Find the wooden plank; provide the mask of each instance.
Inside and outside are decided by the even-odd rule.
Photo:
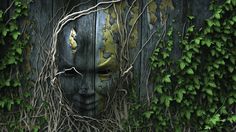
[[[86,95],[84,99],[85,103],[89,105],[94,105],[92,106],[85,106],[88,107],[93,107],[92,111],[85,111],[85,115],[94,115],[94,109],[96,105],[94,101],[95,101],[95,85],[94,87],[95,81],[94,73],[95,49],[95,19],[96,15],[95,14],[92,14],[81,17],[77,22],[77,26],[78,40],[78,51],[77,57],[75,63],[75,65],[82,69],[82,71],[86,71],[85,72],[83,76],[83,80],[76,80],[78,81],[76,82],[81,81],[82,85],[76,87],[81,87],[79,92],[79,96],[83,97],[83,95]],[[92,1],[87,4],[78,8],[82,9],[86,9],[96,4],[96,1]],[[86,0],[82,0],[79,2],[86,2]],[[84,93],[82,92],[87,91]]]
[[[1,48],[0,49],[0,58],[3,58],[4,57],[6,53],[8,48],[9,48],[10,45],[6,44],[2,44],[2,41],[0,41]],[[0,5],[0,10],[4,11],[3,12],[8,8],[10,1],[6,0],[2,0],[2,3]],[[5,16],[5,20],[6,22],[9,18],[9,16],[10,12],[9,12],[3,16]]]
[[[95,68],[97,72],[98,70],[98,66],[101,60],[99,59],[103,56],[100,56],[100,51],[104,46],[104,36],[103,38],[104,28],[106,23],[106,19],[107,15],[105,11],[103,10],[99,11],[98,11],[96,15],[96,38],[95,43],[96,41],[95,48]],[[100,98],[98,95],[99,92],[101,94],[101,91],[103,91],[103,83],[100,79],[99,74],[95,74],[95,92],[97,92],[95,98],[95,100],[101,100],[101,96]],[[98,107],[95,112],[95,113],[99,113],[99,111],[102,111],[103,104],[100,104],[99,102]],[[97,0],[98,3],[102,1],[103,0]]]
[[[141,70],[140,72],[141,66],[141,54],[138,55],[139,50],[141,49],[142,44],[141,40],[142,36],[142,17],[140,17],[137,22],[137,26],[133,29],[136,30],[137,30],[138,34],[137,35],[137,43],[135,47],[130,47],[130,61],[133,61],[135,58],[137,54],[138,56],[136,60],[135,61],[133,68],[133,75],[132,75],[134,80],[132,80],[134,85],[135,85],[134,88],[135,88],[136,96],[139,100],[140,96],[140,86]],[[140,14],[142,10],[142,1],[136,1],[137,6],[139,6],[138,11],[139,12],[132,12],[132,8],[131,10],[132,14],[135,13]],[[131,12],[128,17],[128,20],[134,19],[138,19],[136,18],[131,18],[135,15],[131,15]],[[132,4],[133,0],[129,2],[130,7]],[[129,31],[130,31],[131,25],[129,25],[128,30]],[[129,24],[129,21],[128,22]]]
[[[71,75],[66,75],[61,77],[62,88],[67,98],[71,101],[74,106],[80,113],[80,114],[90,116],[94,115],[95,102],[95,85],[94,87],[95,81],[94,73],[95,63],[95,20],[96,14],[91,14],[89,15],[83,16],[76,20],[68,23],[62,30],[60,34],[59,41],[59,69],[63,70],[63,69],[67,68],[74,67],[84,75],[82,76],[76,74],[73,70],[67,73]],[[96,4],[96,1],[92,1],[88,2],[85,0],[75,1],[70,1],[70,3],[66,3],[69,1],[63,0],[63,4],[61,6],[56,2],[53,4],[56,5],[54,10],[62,8],[68,13],[69,11],[73,12],[83,10],[88,8]],[[75,30],[75,36],[73,39],[77,45],[77,48],[72,48],[70,44],[71,30]],[[85,5],[79,5],[82,3],[86,3]],[[68,5],[68,7],[65,6]]]
[[[0,10],[1,10],[5,11],[9,5],[10,0],[2,0],[0,6]]]
[[[211,2],[211,0],[200,0],[196,1],[189,1],[189,9],[190,13],[188,13],[196,17],[195,22],[194,20],[194,24],[195,24],[197,28],[201,28],[204,23],[205,20],[210,17],[212,13],[209,11],[209,7]],[[218,2],[222,1],[224,0],[220,0]]]
[[[151,43],[149,42],[142,50],[141,54],[140,69],[140,88],[139,92],[140,100],[146,102],[147,100],[147,93],[148,93],[146,84],[148,71],[149,68],[147,64],[149,63],[148,55],[150,52],[149,47],[151,47]],[[150,34],[148,18],[148,16],[147,7],[143,13],[142,17],[141,32],[141,45],[140,50],[144,45],[146,41],[147,41]],[[144,8],[147,3],[148,5],[148,0],[144,0],[143,2],[142,0],[142,8]]]
[[[39,75],[39,70],[40,72],[44,63],[42,59],[42,58],[46,58],[47,55],[44,53],[50,48],[48,48],[52,34],[52,24],[50,21],[52,17],[52,1],[48,1],[40,0],[32,2],[29,13],[30,20],[32,20],[33,24],[31,28],[32,29],[30,33],[29,34],[31,37],[31,42],[32,46],[30,62],[31,64],[31,78],[32,80],[36,80],[38,75]]]
[[[158,43],[157,43],[162,35],[163,28],[165,23],[163,23],[167,17],[167,31],[169,27],[173,27],[176,34],[173,34],[174,43],[174,47],[173,56],[175,57],[180,55],[178,46],[177,45],[179,36],[176,33],[180,31],[180,27],[183,25],[180,20],[176,23],[172,23],[174,19],[178,18],[178,15],[182,16],[180,9],[181,5],[180,7],[182,1],[174,3],[175,7],[175,10],[171,9],[173,5],[169,3],[169,5],[164,4],[166,7],[164,12],[161,6],[163,3],[161,2],[167,2],[165,1],[159,0],[155,0],[155,1],[149,4],[143,15],[142,20],[142,44],[143,50],[141,54],[141,66],[140,71],[141,69],[140,88],[140,100],[145,101],[150,101],[149,99],[151,98],[153,91],[154,84],[150,81],[148,77],[152,76],[151,72],[150,59],[150,58]],[[146,0],[144,1],[143,2],[143,7],[150,2],[150,0]],[[159,14],[163,13],[162,16]],[[165,15],[163,18],[163,14]],[[154,73],[152,74],[156,76]]]
[[[58,61],[59,71],[61,71],[65,69],[65,68],[69,68],[74,66],[73,57],[72,51],[69,42],[70,35],[72,28],[76,27],[75,26],[74,22],[70,22],[64,27],[63,27],[62,31],[59,33],[58,38],[58,44],[57,50],[58,48],[59,57]],[[54,27],[57,25],[58,21],[68,13],[66,9],[67,8],[73,8],[69,6],[71,2],[72,1],[59,0],[55,0],[53,4],[53,23]]]
[[[181,35],[185,33],[183,32],[187,29],[186,28],[188,25],[187,21],[187,17],[188,15],[192,15],[196,17],[196,20],[194,20],[194,25],[195,23],[198,28],[201,28],[205,19],[210,17],[210,13],[211,14],[208,10],[209,4],[210,4],[210,0],[192,1],[184,0],[180,1],[176,0],[172,0],[174,9],[173,8],[172,10],[170,5],[166,11],[168,17],[167,22],[167,32],[172,26],[173,30],[172,38],[174,41],[173,50],[170,57],[176,60],[180,57],[181,53],[181,51],[179,46],[179,42],[181,39]],[[155,38],[160,38],[155,36],[154,38],[149,41],[151,42],[147,44],[142,52],[141,59],[140,68],[141,72],[140,83],[140,99],[146,102],[148,93],[152,93],[153,88],[153,84],[152,83],[146,84],[146,80],[148,75],[148,71],[150,70],[149,61],[149,59],[153,50],[154,50],[155,44],[158,40]],[[148,9],[145,12],[142,17],[142,46],[143,46],[145,42],[151,34],[155,29],[155,27],[160,28],[162,24],[161,19],[160,12],[161,14],[160,7],[160,6],[163,1],[164,0],[157,0],[155,1],[158,6],[158,11],[156,15],[158,20],[154,26],[150,26],[150,15]],[[144,7],[148,2],[148,0],[144,0],[143,3],[142,7]],[[157,34],[160,35],[161,31]],[[165,38],[167,40],[171,38]]]
[[[167,24],[168,26],[167,31],[171,30],[172,27],[173,29],[172,38],[165,38],[168,39],[172,39],[174,41],[173,48],[171,55],[171,58],[175,60],[179,59],[181,54],[180,47],[179,48],[179,43],[181,39],[184,32],[184,27],[186,23],[187,25],[187,14],[186,9],[189,9],[183,5],[187,5],[187,1],[183,0],[179,2],[175,1],[173,1],[174,10],[170,10],[169,14],[170,14],[168,18]]]

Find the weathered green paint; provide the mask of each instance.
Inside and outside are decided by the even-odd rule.
[[[138,19],[140,11],[140,10],[139,6],[140,8],[140,4],[139,2],[141,1],[136,1],[134,4],[133,8],[131,10],[131,18],[129,22],[129,26],[131,26],[131,28],[134,24],[134,28],[132,32],[131,33],[129,42],[129,46],[130,48],[134,48],[137,47],[138,43],[138,25],[137,21],[136,23],[134,22]]]
[[[168,11],[169,10],[173,10],[174,8],[172,0],[162,0],[160,4],[160,8],[159,6],[160,10],[160,18],[162,23],[165,23],[166,22],[168,18],[168,13],[167,15]]]
[[[148,6],[148,12],[147,10],[148,15],[148,19],[150,26],[151,29],[153,25],[154,26],[157,22],[157,3],[156,2],[152,0],[152,1]],[[150,2],[151,0],[148,1]]]

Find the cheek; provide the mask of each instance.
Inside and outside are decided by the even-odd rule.
[[[114,86],[118,83],[116,82],[118,79],[118,72],[111,72],[110,71],[109,76],[104,76],[100,74],[96,74],[95,79],[95,92],[100,95],[103,96],[107,96],[107,94],[111,94],[109,93],[113,91],[112,90],[117,86]]]
[[[96,75],[95,87],[97,87],[95,89],[97,93],[101,95],[105,95],[109,93],[111,88],[112,88],[112,81],[111,77],[109,78],[105,78],[107,79],[102,78],[98,75]]]

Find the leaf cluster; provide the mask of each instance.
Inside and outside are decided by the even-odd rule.
[[[25,0],[12,0],[9,7],[4,8],[0,10],[0,116],[0,123],[4,125],[0,127],[1,128],[7,127],[9,130],[13,130],[15,131],[22,126],[18,125],[19,112],[22,108],[29,111],[33,108],[24,100],[30,96],[29,93],[23,92],[22,87],[23,89],[22,80],[22,75],[20,71],[20,65],[23,61],[23,51],[29,39],[28,35],[25,33],[24,29],[20,28],[20,27],[23,22],[22,20],[28,15],[28,6],[29,2]]]
[[[144,120],[148,120],[152,122],[152,129],[159,131],[182,131],[186,130],[197,131],[224,131],[235,131],[236,113],[235,109],[236,99],[236,70],[235,66],[236,52],[236,0],[226,0],[223,4],[219,5],[212,3],[210,9],[213,13],[212,17],[206,20],[206,23],[204,28],[200,30],[196,28],[192,22],[195,18],[191,16],[188,17],[190,25],[187,29],[185,36],[182,36],[182,39],[179,43],[182,54],[178,60],[174,60],[172,56],[173,48],[173,29],[169,28],[166,38],[161,42],[151,58],[151,62],[152,68],[155,73],[155,81],[154,96],[150,107],[147,111],[143,113]]]

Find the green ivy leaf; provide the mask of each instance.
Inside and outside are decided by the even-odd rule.
[[[8,60],[8,64],[16,64],[17,63],[14,56],[11,56]]]
[[[162,85],[157,85],[154,90],[159,93],[162,94],[163,93],[162,89]]]
[[[218,12],[214,15],[216,19],[220,19],[221,17],[219,13]]]
[[[170,106],[170,101],[174,100],[171,98],[173,97],[167,96],[165,96],[165,106],[168,107]]]
[[[15,10],[17,13],[21,13],[22,9],[20,8],[16,8]]]
[[[227,37],[223,35],[221,37],[224,42],[228,41],[227,40]]]
[[[235,6],[236,6],[236,1],[234,0],[232,0],[232,5]]]
[[[21,1],[15,1],[15,3],[14,3],[16,7],[22,6],[21,5]]]
[[[177,95],[176,102],[179,103],[181,102],[183,98],[183,94],[187,93],[186,92],[184,89],[180,89],[177,91]]]
[[[214,66],[217,70],[219,67],[219,65],[215,63],[213,63],[213,68]]]
[[[16,104],[20,105],[18,104],[20,104],[22,100],[18,98],[15,100]]]
[[[220,27],[221,25],[219,21],[217,20],[215,20],[214,23],[215,26]]]
[[[9,31],[9,29],[8,28],[4,28],[2,31],[2,35],[5,37]]]
[[[200,44],[200,42],[202,38],[197,38],[194,40],[196,44]]]
[[[10,85],[10,81],[12,80],[8,79],[5,81],[5,86],[9,87]]]
[[[26,111],[30,111],[34,108],[30,105],[26,105],[25,108],[26,106]]]
[[[194,31],[194,27],[196,26],[193,25],[191,26],[187,29],[187,32],[193,32]]]
[[[220,122],[220,114],[215,114],[211,119],[210,117],[209,123],[213,125],[213,126],[217,124],[217,122]]]
[[[213,94],[213,93],[211,89],[206,89],[206,92],[207,94],[212,96]]]
[[[196,17],[192,16],[188,16],[189,21],[190,20],[192,20]]]
[[[186,62],[191,63],[191,58],[190,58],[187,56],[185,56],[185,58]]]
[[[204,29],[204,34],[207,34],[211,32],[211,28],[208,27]]]
[[[210,82],[207,84],[211,87],[216,88],[217,87],[215,83],[216,82]]]
[[[208,125],[206,125],[204,129],[206,130],[210,130],[212,128]]]
[[[3,11],[0,10],[0,20],[3,16]]]
[[[187,51],[187,56],[190,58],[192,58],[192,52],[190,50],[188,53]]]
[[[235,15],[232,19],[235,23],[236,21],[236,17]]]
[[[207,23],[209,27],[212,27],[214,24],[212,20],[207,20]]]
[[[6,102],[3,100],[2,102],[0,99],[0,104],[1,108],[4,108]]]
[[[187,70],[187,74],[192,75],[194,74],[194,71],[190,68],[188,69]]]
[[[10,26],[10,31],[13,31],[18,29],[18,27],[16,23],[11,23]]]
[[[144,116],[148,119],[150,119],[151,115],[155,112],[151,111],[146,111],[144,114]]]
[[[22,85],[21,84],[19,80],[15,80],[12,86],[14,87],[18,87]]]
[[[231,97],[228,99],[228,104],[231,105],[234,103],[235,103],[235,99]]]
[[[233,75],[232,78],[236,83],[236,75]]]
[[[236,121],[236,115],[233,115],[227,118],[227,120],[231,123],[235,123]]]
[[[190,111],[186,111],[185,113],[185,117],[189,120],[190,120],[191,114],[191,112]]]
[[[211,40],[207,39],[202,42],[204,43],[209,47],[210,47],[212,43]]]
[[[231,74],[234,70],[234,67],[232,66],[228,66],[228,69]]]
[[[167,33],[168,36],[171,36],[173,32],[173,31],[172,27]]]
[[[186,66],[184,62],[182,60],[180,63],[180,68],[182,71],[185,67]]]
[[[7,104],[7,108],[9,112],[10,111],[12,107],[13,104],[14,106],[14,101],[12,100],[8,100]]]
[[[39,126],[34,126],[33,128],[33,132],[38,132],[40,128]]]
[[[229,58],[231,63],[235,65],[235,57],[234,56],[230,56]]]
[[[31,94],[27,92],[25,94],[24,92],[24,97],[28,98],[29,96],[30,98]]]
[[[17,48],[16,51],[17,53],[21,55],[22,53],[22,49],[21,48]]]
[[[172,75],[167,75],[163,78],[163,82],[170,83],[171,81],[170,76]]]
[[[163,54],[163,59],[166,59],[169,55],[169,54],[165,52],[161,53]]]
[[[17,39],[20,34],[20,32],[16,31],[14,32],[12,32],[12,36],[14,40],[18,40]]]
[[[198,117],[201,117],[205,112],[203,110],[199,110],[199,108],[196,113]]]

